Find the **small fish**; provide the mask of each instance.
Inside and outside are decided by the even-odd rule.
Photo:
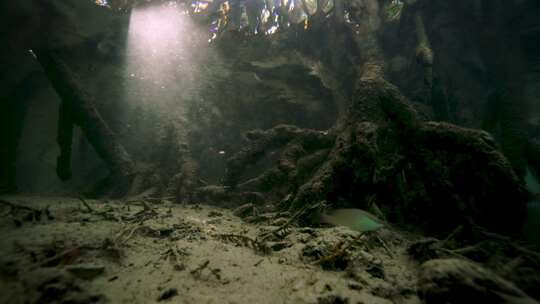
[[[359,209],[336,209],[321,215],[321,222],[335,225],[340,226],[345,226],[357,231],[361,232],[374,231],[379,229],[385,226],[383,222],[379,219],[366,211]]]

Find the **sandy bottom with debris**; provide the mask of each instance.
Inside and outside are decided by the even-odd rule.
[[[419,303],[416,293],[416,266],[406,255],[407,240],[388,229],[360,236],[347,228],[290,228],[278,234],[263,238],[286,220],[278,214],[272,214],[259,224],[250,224],[233,215],[232,211],[204,205],[178,205],[165,201],[157,203],[88,200],[85,205],[77,198],[52,198],[21,196],[0,196],[0,302],[5,303],[242,303]]]

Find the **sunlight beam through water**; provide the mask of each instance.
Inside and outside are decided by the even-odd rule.
[[[127,60],[126,65],[127,81],[126,85],[128,102],[132,103],[139,102],[143,106],[166,106],[177,105],[180,100],[195,89],[199,70],[199,63],[205,59],[206,39],[205,32],[197,27],[186,13],[174,2],[136,7],[131,13],[127,44]]]

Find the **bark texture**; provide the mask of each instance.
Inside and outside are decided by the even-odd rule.
[[[118,178],[114,183],[118,182],[120,192],[127,191],[131,179],[135,172],[134,163],[127,151],[117,140],[114,133],[103,119],[96,108],[92,96],[87,93],[76,75],[59,56],[55,51],[40,49],[34,51],[39,62],[55,90],[61,99],[60,117],[58,135],[58,142],[62,151],[57,164],[57,170],[60,178],[67,179],[70,174],[69,170],[72,130],[73,125],[78,125],[97,153],[108,166],[112,175]]]

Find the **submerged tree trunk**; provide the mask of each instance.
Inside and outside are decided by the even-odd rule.
[[[37,86],[37,73],[31,73],[21,81],[7,97],[0,100],[0,193],[11,193],[17,191],[16,178],[16,166],[18,154],[17,151],[22,134],[23,124],[27,110],[27,101],[35,91]]]
[[[111,175],[115,177],[120,187],[117,194],[123,194],[128,188],[135,169],[134,162],[123,146],[119,143],[114,134],[96,108],[93,98],[84,89],[77,76],[54,51],[41,49],[33,51],[55,90],[61,99],[62,105],[59,126],[59,136],[58,141],[62,150],[57,169],[61,178],[68,178],[71,144],[72,129],[73,124],[78,125],[97,153],[110,169]]]
[[[327,52],[314,53],[329,71],[348,76],[338,79],[346,92],[350,92],[350,107],[327,132],[318,132],[286,126],[277,126],[270,130],[247,133],[251,144],[229,159],[225,183],[232,189],[264,192],[271,199],[277,195],[276,206],[307,213],[300,219],[310,221],[309,213],[321,208],[349,207],[368,209],[377,204],[390,221],[423,227],[429,234],[448,233],[457,226],[473,223],[506,233],[520,231],[527,194],[514,171],[489,134],[478,130],[468,129],[445,123],[429,122],[416,112],[411,103],[397,86],[393,85],[386,76],[386,59],[378,37],[380,29],[384,25],[378,1],[367,1],[366,9],[351,17],[357,22],[357,31],[345,27],[337,20],[327,26],[308,29],[306,40],[321,44],[319,37],[326,37],[325,43],[332,46]],[[430,96],[433,83],[432,67],[434,55],[420,11],[416,11],[412,35],[416,37],[416,58],[422,69],[426,95]],[[240,180],[246,167],[264,157],[265,152],[283,146],[281,157],[273,168],[248,181]]]

